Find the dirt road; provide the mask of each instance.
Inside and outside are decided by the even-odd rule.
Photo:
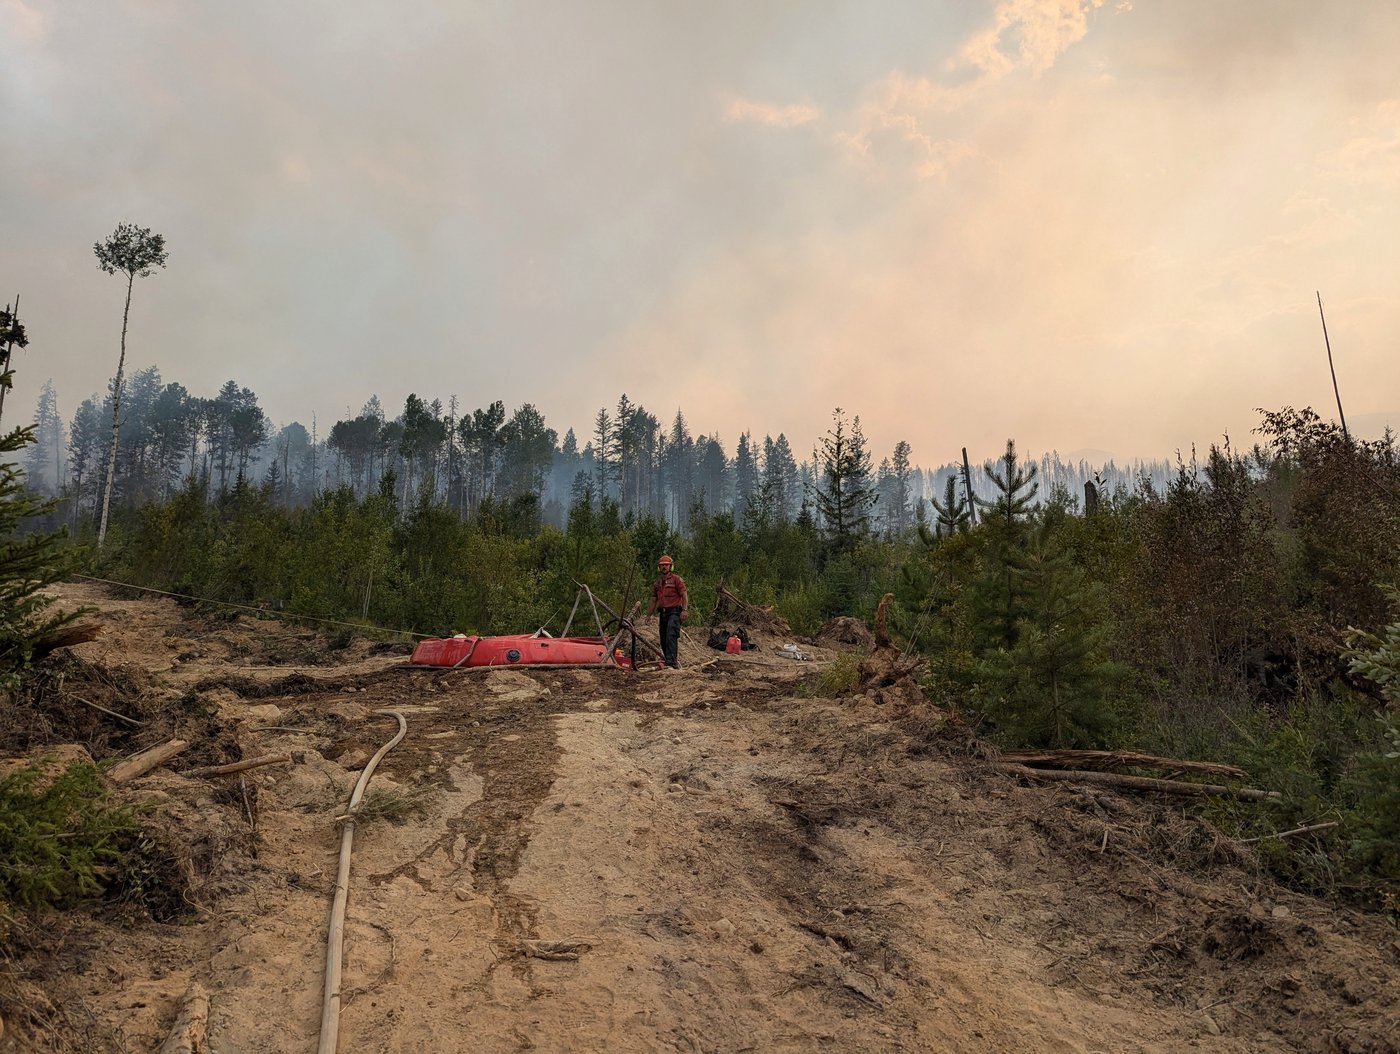
[[[865,701],[806,698],[796,690],[808,667],[777,657],[775,644],[695,670],[632,674],[602,671],[427,672],[405,669],[402,654],[329,653],[321,637],[271,621],[194,619],[167,600],[120,599],[72,585],[62,595],[98,606],[108,632],[77,651],[93,668],[122,671],[140,696],[127,712],[204,714],[203,733],[229,756],[294,750],[303,761],[212,781],[156,772],[136,788],[178,806],[190,823],[197,906],[164,924],[76,914],[54,922],[48,948],[16,963],[31,991],[41,989],[56,1011],[40,1049],[148,1050],[160,1045],[191,980],[210,991],[208,1048],[217,1054],[315,1051],[324,953],[341,815],[360,768],[396,726],[377,709],[402,711],[410,731],[370,784],[384,818],[357,824],[346,947],[343,1052],[668,1051],[1394,1051],[1400,1032],[1400,936],[1383,921],[1284,892],[1260,876],[1247,854],[1171,804],[1014,784],[920,721]],[[113,753],[139,744],[110,732]],[[12,1027],[0,1049],[18,1049]]]

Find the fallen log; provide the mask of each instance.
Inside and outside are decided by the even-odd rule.
[[[207,777],[238,773],[255,768],[275,764],[288,764],[297,762],[300,756],[292,753],[278,753],[253,758],[223,765],[201,767],[183,770],[178,774],[189,777]]]
[[[1096,771],[1069,771],[1050,769],[1037,769],[1018,764],[998,763],[993,766],[996,771],[1028,779],[1082,783],[1092,783],[1128,790],[1171,794],[1180,796],[1223,797],[1252,801],[1272,800],[1281,797],[1279,792],[1248,788],[1234,788],[1216,785],[1193,783]]]
[[[158,1050],[158,1054],[204,1054],[207,1050],[207,1028],[209,1008],[209,995],[198,982],[193,982],[184,997],[172,1031]]]
[[[102,631],[102,624],[90,622],[64,626],[47,636],[39,639],[33,646],[31,657],[32,661],[38,661],[59,648],[72,646],[97,640]]]
[[[141,752],[109,770],[108,775],[113,782],[119,784],[127,782],[163,764],[189,747],[187,740],[173,739]]]
[[[1246,772],[1238,767],[1222,763],[1174,759],[1127,751],[1068,750],[1027,750],[1005,751],[1001,756],[1003,761],[1025,765],[1077,770],[1083,769],[1106,770],[1140,767],[1217,775],[1235,778],[1245,778]]]

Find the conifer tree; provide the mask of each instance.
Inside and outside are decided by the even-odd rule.
[[[868,533],[870,512],[878,499],[871,470],[871,456],[866,448],[858,416],[848,430],[843,410],[838,407],[833,414],[833,425],[819,443],[812,457],[822,472],[812,488],[813,504],[821,519],[831,549],[836,553],[848,551]]]
[[[63,578],[71,566],[71,556],[60,547],[65,532],[48,533],[37,531],[21,535],[18,528],[25,520],[48,513],[55,503],[36,499],[25,487],[23,472],[16,463],[16,455],[33,441],[33,429],[27,426],[0,436],[0,686],[13,689],[31,657],[35,646],[45,637],[79,616],[80,612],[53,615],[47,612],[51,601],[43,592],[44,587]]]
[[[934,537],[943,537],[956,533],[965,533],[970,528],[970,511],[966,497],[961,493],[956,475],[949,475],[945,481],[944,498],[941,504],[936,497],[929,499],[937,515],[933,529]]]
[[[913,494],[912,480],[914,471],[911,461],[912,448],[907,441],[901,440],[895,446],[890,465],[889,494],[886,506],[886,518],[890,531],[896,536],[902,535],[911,525]]]
[[[1006,451],[998,461],[986,463],[985,470],[998,493],[992,500],[974,499],[984,511],[983,521],[989,532],[992,545],[994,565],[981,593],[984,613],[995,622],[1001,643],[1007,647],[1014,643],[1022,596],[1019,580],[1038,483],[1034,482],[1038,471],[1034,464],[1021,466],[1013,440],[1008,439]]]
[[[1021,600],[1012,638],[984,653],[977,672],[984,699],[983,708],[1008,738],[1020,745],[1063,748],[1107,745],[1117,720],[1119,690],[1126,676],[1126,668],[1110,659],[1109,621],[1100,593],[1073,564],[1068,554],[1055,545],[1054,529],[1048,521],[1032,532],[1017,569]]]
[[[755,495],[759,486],[757,461],[753,453],[751,436],[748,431],[743,431],[739,437],[734,460],[734,512],[736,519],[747,515],[750,502]]]
[[[80,511],[88,508],[86,485],[100,468],[101,426],[101,410],[92,397],[83,401],[75,412],[69,430],[69,444],[68,457],[69,483],[72,506],[72,522],[76,531]]]
[[[667,438],[666,474],[670,501],[669,519],[673,526],[682,530],[687,529],[689,511],[693,503],[695,464],[695,445],[683,413],[678,409]]]
[[[41,391],[35,412],[34,427],[35,440],[26,459],[27,474],[31,487],[41,493],[57,496],[63,481],[62,465],[64,450],[64,434],[63,423],[58,411],[53,382],[48,380]]]
[[[163,236],[127,223],[121,223],[106,241],[94,244],[94,250],[100,269],[109,274],[121,273],[128,279],[121,335],[119,362],[112,386],[112,415],[111,440],[97,541],[99,548],[104,544],[117,461],[120,421],[120,409],[130,304],[135,277],[149,277],[157,267],[164,267],[167,259]]]
[[[785,434],[780,433],[776,440],[765,439],[763,475],[764,485],[770,493],[773,513],[778,522],[787,523],[791,521],[801,496],[801,485],[798,468],[789,442]]]
[[[984,470],[998,492],[992,500],[974,499],[986,514],[984,520],[1000,522],[1008,533],[1028,517],[1038,491],[1038,466],[1033,462],[1022,464],[1017,453],[1014,440],[1008,439],[1005,453],[997,461],[985,463]]]
[[[606,408],[600,408],[595,416],[593,440],[592,444],[596,477],[596,488],[599,499],[609,496],[612,481],[618,477],[616,454],[617,430],[616,422]]]

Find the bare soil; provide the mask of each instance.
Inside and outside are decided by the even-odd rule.
[[[1283,890],[1261,874],[1248,848],[1226,840],[1181,804],[1017,783],[989,770],[987,750],[928,706],[810,698],[798,689],[818,665],[782,658],[778,639],[733,657],[687,645],[682,671],[428,671],[409,669],[402,651],[361,642],[334,651],[321,634],[272,620],[202,617],[169,601],[119,598],[90,586],[66,585],[60,600],[97,607],[106,632],[53,664],[38,710],[12,702],[0,716],[0,749],[14,756],[79,743],[96,758],[123,756],[177,734],[192,748],[124,793],[152,802],[151,891],[114,906],[14,922],[0,978],[1,1051],[151,1051],[163,1043],[191,981],[209,990],[208,1050],[220,1054],[315,1051],[319,1024],[326,936],[343,812],[360,769],[397,726],[381,709],[403,712],[410,730],[370,783],[382,816],[357,823],[345,955],[341,1051],[1315,1051],[1400,1051],[1400,935],[1387,921]],[[301,762],[204,780],[177,775],[179,769],[280,751],[299,753]],[[144,722],[139,727],[104,716],[90,702]]]

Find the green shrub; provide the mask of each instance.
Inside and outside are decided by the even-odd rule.
[[[839,698],[853,692],[859,683],[859,658],[853,654],[842,654],[828,666],[814,676],[806,678],[799,686],[799,694],[807,697],[830,698]]]
[[[67,907],[87,897],[99,895],[119,879],[125,854],[138,827],[131,808],[109,805],[96,768],[91,763],[72,763],[55,776],[55,764],[39,761],[0,778],[0,901],[39,909]]]
[[[785,619],[795,634],[802,635],[816,634],[824,622],[823,612],[827,604],[826,589],[820,584],[802,584],[783,593],[776,603],[777,614]]]

